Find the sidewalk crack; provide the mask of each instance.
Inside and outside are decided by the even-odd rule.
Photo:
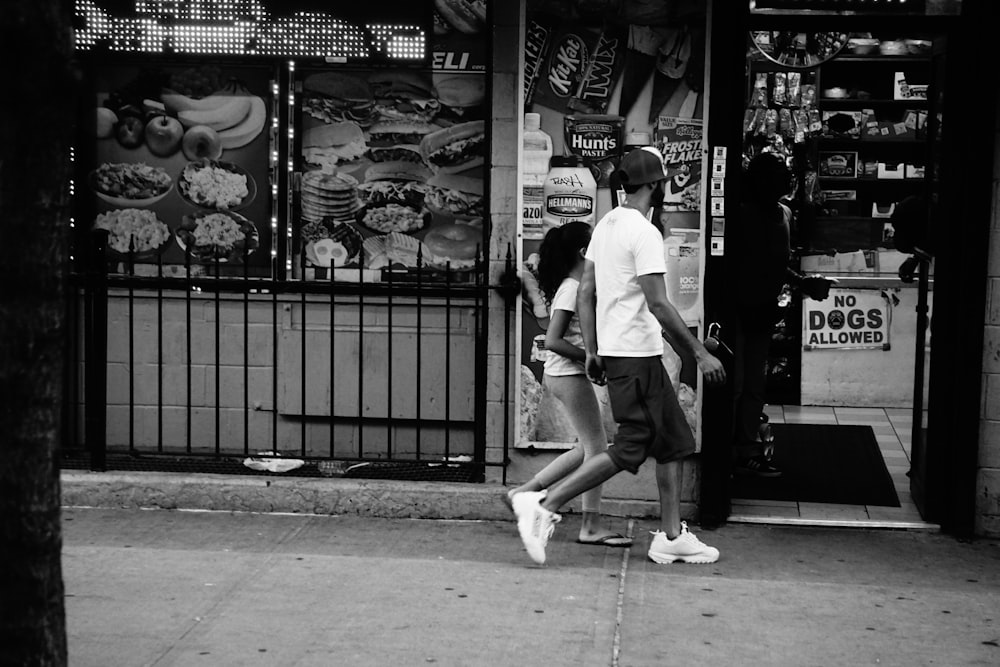
[[[621,630],[623,618],[624,596],[627,571],[631,549],[631,545],[624,548],[622,553],[620,570],[619,575],[619,583],[616,606],[616,615],[614,637],[613,641],[611,667],[618,667],[619,663],[621,636]],[[632,541],[634,534],[635,519],[629,519],[626,533],[626,537]]]

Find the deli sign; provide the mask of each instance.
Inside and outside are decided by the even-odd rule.
[[[831,289],[829,297],[822,301],[803,299],[803,350],[840,349],[889,349],[890,303],[880,290],[859,290]]]

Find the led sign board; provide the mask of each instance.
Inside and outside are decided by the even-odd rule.
[[[352,4],[350,9],[327,10],[331,3],[266,3],[261,0],[218,0],[214,2],[188,2],[173,0],[134,0],[127,4],[119,0],[75,0],[75,37],[77,50],[90,51],[235,56],[312,57],[336,60],[386,60],[416,62],[429,58],[428,28],[432,23],[430,2]]]

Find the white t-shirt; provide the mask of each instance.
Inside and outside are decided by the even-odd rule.
[[[649,309],[637,277],[650,274],[666,274],[666,265],[662,235],[645,216],[634,209],[619,206],[608,213],[600,220],[593,231],[586,258],[594,262],[596,285],[596,315],[598,354],[611,357],[636,357],[661,356],[663,352],[662,327]]]
[[[583,340],[576,306],[579,281],[571,277],[566,277],[562,282],[554,295],[550,308],[550,313],[559,310],[569,311],[572,315],[563,338],[569,343],[583,349]],[[581,375],[585,373],[584,364],[564,356],[555,352],[549,351],[544,366],[544,373],[553,376]]]

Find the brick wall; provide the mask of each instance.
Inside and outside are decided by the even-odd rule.
[[[160,307],[154,294],[136,292],[130,303],[125,292],[114,291],[108,303],[107,444],[115,449],[131,445],[141,452],[183,453],[220,451],[224,456],[275,449],[321,457],[388,456],[388,442],[392,443],[392,456],[421,456],[472,455],[474,451],[475,335],[473,303],[445,307],[429,300],[421,306],[418,326],[416,306],[401,299],[393,304],[391,328],[386,307],[371,302],[361,314],[356,303],[337,303],[333,321],[329,300],[309,298],[304,332],[299,298],[254,296],[244,305],[241,296],[225,295],[218,304],[210,294],[193,296],[188,304],[180,292],[165,292]],[[77,360],[79,397],[84,397],[85,362],[81,351]],[[83,440],[83,398],[75,413],[76,431]],[[370,420],[361,434],[355,420],[359,414]],[[301,362],[303,342],[307,352],[304,389]],[[359,388],[359,358],[364,387]],[[418,416],[423,421],[418,431],[414,424]],[[162,344],[157,329],[162,318]],[[345,418],[331,423],[330,415]]]
[[[998,112],[994,142],[994,168],[992,182],[992,202],[989,258],[987,276],[986,321],[984,337],[982,392],[980,417],[979,460],[976,506],[976,534],[995,537],[1000,536],[1000,112]]]

